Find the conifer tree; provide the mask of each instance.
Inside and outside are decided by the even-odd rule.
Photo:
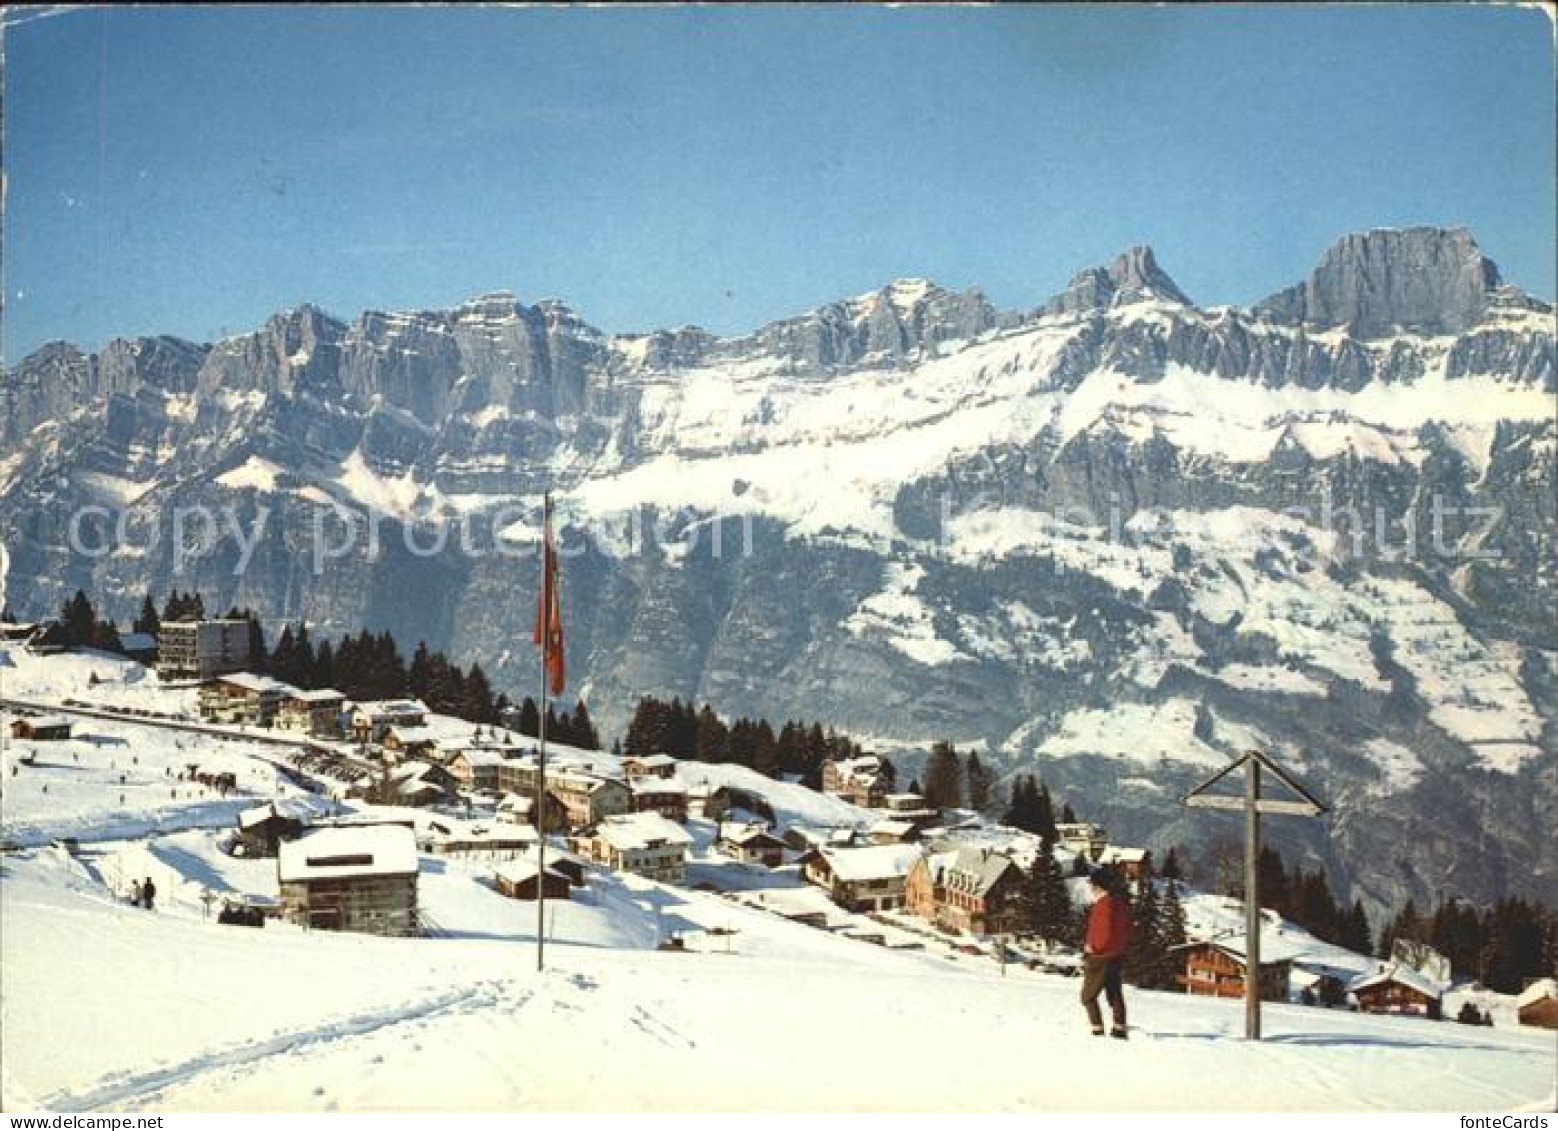
[[[949,742],[941,741],[934,744],[925,764],[924,773],[925,798],[929,806],[937,809],[961,807],[964,795],[962,767],[955,750]]]
[[[977,812],[983,812],[990,806],[993,777],[989,770],[983,765],[975,751],[969,751],[964,773],[967,790],[967,802],[969,807]]]
[[[144,595],[140,613],[132,624],[133,632],[155,636],[160,632],[160,619],[149,592]]]

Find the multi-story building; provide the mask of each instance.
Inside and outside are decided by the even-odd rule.
[[[278,877],[284,918],[312,929],[354,931],[385,935],[415,935],[419,929],[417,902],[418,855],[414,832],[409,826],[392,824],[321,829],[278,847]]]
[[[282,699],[274,724],[280,729],[303,732],[317,737],[336,738],[341,735],[341,716],[345,697],[339,692],[327,689],[314,690],[293,690]]]
[[[656,813],[634,813],[604,818],[592,831],[576,838],[574,843],[577,849],[592,860],[617,870],[632,872],[658,881],[681,884],[685,881],[686,853],[693,839],[680,825]]]
[[[208,680],[220,675],[242,671],[249,664],[251,634],[250,622],[240,617],[216,620],[163,622],[157,635],[157,671],[162,680]]]
[[[206,722],[270,727],[276,719],[282,703],[288,696],[297,694],[297,689],[271,678],[247,672],[240,672],[217,677],[202,684],[199,694],[199,712]]]

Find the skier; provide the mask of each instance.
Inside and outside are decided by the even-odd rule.
[[[1105,1031],[1098,999],[1101,993],[1107,996],[1112,1016],[1111,1037],[1122,1040],[1127,1038],[1125,1005],[1122,980],[1123,959],[1129,945],[1132,926],[1129,905],[1119,892],[1121,885],[1116,875],[1107,869],[1093,871],[1090,881],[1094,901],[1089,915],[1085,937],[1083,982],[1080,996],[1095,1036],[1103,1036]]]
[[[154,910],[154,900],[156,892],[156,888],[151,878],[149,876],[141,886],[141,891],[145,909],[150,910]]]

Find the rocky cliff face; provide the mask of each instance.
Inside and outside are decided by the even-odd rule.
[[[1349,236],[1327,252],[1309,280],[1247,311],[1197,309],[1144,247],[1088,272],[1030,316],[995,310],[982,296],[909,279],[731,339],[688,328],[612,338],[561,304],[488,294],[448,311],[364,314],[346,324],[308,306],[278,315],[254,333],[207,346],[160,338],[113,343],[95,356],[55,343],[0,380],[0,534],[11,553],[10,604],[41,615],[79,585],[105,595],[121,617],[172,583],[334,633],[368,624],[477,658],[513,693],[533,686],[534,510],[550,487],[564,515],[570,672],[607,728],[621,724],[639,693],[709,698],[724,712],[822,718],[906,751],[938,737],[984,744],[1004,772],[1035,769],[1124,837],[1157,846],[1205,843],[1221,826],[1178,805],[1183,790],[1249,744],[1277,751],[1334,803],[1329,823],[1271,822],[1288,849],[1328,863],[1375,907],[1452,890],[1483,898],[1518,889],[1558,902],[1549,818],[1558,795],[1558,613],[1554,613],[1555,377],[1553,311],[1501,281],[1466,233],[1420,229]],[[215,517],[212,532],[172,523],[194,507]]]

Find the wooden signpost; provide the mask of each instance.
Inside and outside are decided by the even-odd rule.
[[[1266,813],[1314,816],[1326,812],[1326,807],[1268,754],[1252,749],[1191,791],[1184,801],[1189,807],[1242,811],[1245,816],[1245,890],[1246,912],[1245,963],[1246,1039],[1259,1040],[1261,1036],[1260,1005],[1260,913],[1258,878],[1260,847],[1260,814]],[[1245,772],[1243,797],[1210,792],[1212,787],[1242,767]],[[1296,796],[1296,801],[1262,796],[1262,769]]]

